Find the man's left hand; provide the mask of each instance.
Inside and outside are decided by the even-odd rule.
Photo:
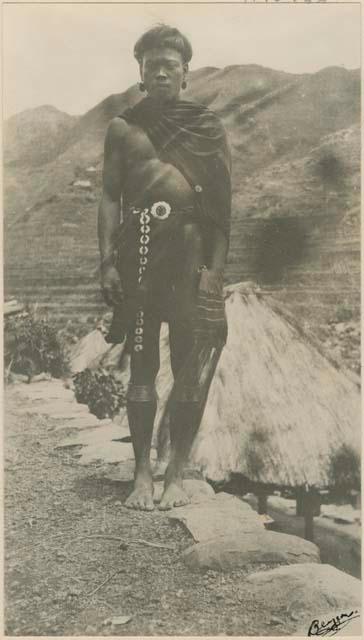
[[[199,286],[199,291],[208,294],[213,294],[222,297],[223,293],[223,271],[221,270],[208,269],[204,266],[201,270],[201,274]]]

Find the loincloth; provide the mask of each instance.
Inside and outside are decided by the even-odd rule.
[[[160,202],[144,208],[130,207],[125,216],[125,220],[120,228],[118,244],[117,265],[124,293],[127,298],[139,297],[140,302],[148,303],[157,302],[167,294],[171,287],[180,267],[183,257],[181,253],[180,230],[182,225],[193,222],[199,223],[198,215],[195,211],[193,206],[183,209],[175,210],[166,202]]]
[[[117,260],[116,265],[119,273],[124,296],[124,316],[127,335],[134,331],[136,319],[141,310],[153,315],[161,321],[169,321],[173,306],[173,286],[180,271],[183,260],[181,240],[181,227],[189,223],[195,223],[200,224],[200,217],[193,206],[184,208],[174,209],[166,202],[160,202],[141,208],[130,206],[124,214],[124,220],[119,230]]]

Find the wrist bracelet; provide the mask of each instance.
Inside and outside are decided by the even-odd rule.
[[[213,268],[209,268],[205,265],[203,265],[198,268],[198,273],[203,273],[201,272],[207,271],[221,275],[225,274],[224,273],[224,268],[219,269]]]

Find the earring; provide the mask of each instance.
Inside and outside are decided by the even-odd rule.
[[[139,85],[139,90],[142,92],[146,91],[145,90],[145,86],[143,82],[140,82]]]
[[[181,85],[182,89],[186,89],[187,88],[187,84],[185,80],[184,80]]]

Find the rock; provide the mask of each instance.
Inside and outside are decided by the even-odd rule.
[[[91,188],[92,185],[90,180],[77,180],[73,182],[73,186],[83,188]]]
[[[276,496],[268,496],[268,503],[269,507],[283,511],[288,514],[296,515],[296,500],[292,499],[284,498],[280,496]]]
[[[335,325],[335,330],[340,334],[344,333],[346,329],[346,327],[345,323],[340,322]]]
[[[110,619],[110,623],[112,626],[116,626],[123,625],[129,622],[132,618],[131,616],[114,616]]]
[[[157,460],[153,470],[153,477],[155,478],[159,478],[159,480],[164,477],[168,464],[168,462],[159,460]]]
[[[29,376],[23,374],[10,372],[9,377],[9,381],[12,383],[20,384],[23,383],[27,383],[29,379]]]
[[[90,414],[81,415],[77,416],[77,419],[64,418],[64,421],[59,423],[55,428],[56,431],[67,429],[77,429],[75,430],[89,429],[96,426],[100,423],[99,419],[95,415],[88,413]]]
[[[87,406],[82,404],[78,404],[73,398],[61,399],[56,399],[50,402],[46,396],[41,403],[33,402],[28,405],[23,405],[19,412],[21,413],[44,414],[56,419],[77,419],[81,414],[85,415],[89,414],[89,410]]]
[[[4,302],[3,307],[3,312],[4,316],[9,316],[15,314],[20,313],[25,311],[25,305],[21,303],[20,303],[16,300],[11,300],[7,302]]]
[[[338,522],[345,524],[353,524],[356,522],[360,522],[361,518],[361,510],[353,508],[349,503],[345,505],[321,505],[321,517],[327,518],[332,520]]]
[[[20,387],[19,390],[24,398],[28,400],[35,401],[50,402],[50,400],[54,400],[59,401],[64,400],[75,401],[73,392],[65,387],[62,381],[53,379],[45,381],[32,381],[31,384],[25,384]]]
[[[132,445],[128,443],[123,443],[110,441],[103,444],[101,443],[88,446],[81,451],[81,455],[79,463],[83,465],[86,465],[96,461],[100,461],[104,463],[112,463],[121,462],[129,460],[134,460],[134,454]]]
[[[82,371],[92,365],[92,362],[112,348],[105,340],[101,331],[96,329],[86,336],[80,339],[72,349],[69,358],[69,365],[70,369],[73,374]]]
[[[47,381],[51,380],[52,377],[50,373],[48,372],[41,372],[31,377],[31,383],[43,381]]]
[[[258,516],[248,504],[231,495],[222,492],[218,494],[213,498],[201,504],[190,504],[184,507],[180,507],[169,512],[168,518],[178,520],[183,523],[190,532],[196,542],[206,542],[221,537],[225,537],[228,530],[230,536],[239,538],[245,533],[253,533],[264,530],[264,526]]]
[[[248,564],[285,563],[291,564],[320,562],[319,551],[316,545],[296,536],[264,530],[251,534],[230,535],[206,542],[193,545],[183,552],[183,559],[190,568],[210,568],[216,570],[228,571],[243,567]]]
[[[80,417],[85,418],[86,417],[93,414],[90,414],[87,408],[85,409],[87,410],[79,411],[75,411],[71,410],[62,412],[56,412],[54,413],[50,412],[45,415],[47,415],[52,418],[58,420],[66,420],[77,421]]]
[[[274,519],[272,518],[267,514],[259,514],[259,517],[265,528],[269,529],[274,522]]]
[[[361,608],[361,581],[327,564],[306,564],[290,565],[252,574],[246,578],[246,585],[258,607],[264,607],[267,616],[274,615],[279,611],[285,610],[295,624],[296,630],[307,637],[309,627],[313,620],[319,616],[322,611],[329,612],[328,619],[345,612]]]
[[[199,503],[204,502],[215,497],[214,489],[206,482],[201,480],[185,479],[183,482],[184,489],[192,503]],[[162,496],[163,491],[164,487],[164,483],[160,481],[155,483],[154,487],[155,491],[154,494],[154,501],[159,502]]]
[[[130,432],[127,428],[117,424],[115,424],[110,420],[106,421],[100,421],[99,426],[88,429],[84,429],[79,433],[73,436],[67,438],[57,445],[57,448],[59,448],[80,445],[88,446],[99,445],[103,445],[114,440],[130,436]]]

